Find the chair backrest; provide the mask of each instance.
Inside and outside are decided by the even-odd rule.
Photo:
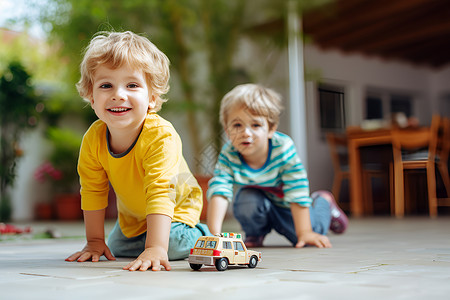
[[[436,131],[436,149],[435,151],[437,159],[447,162],[448,160],[449,153],[450,149],[450,119],[448,118],[440,118],[437,130]]]
[[[441,137],[443,130],[441,129],[442,125],[442,118],[438,115],[433,115],[431,125],[429,128],[405,129],[393,129],[392,134],[392,142],[394,155],[394,159],[397,158],[397,159],[401,158],[401,150],[408,150],[412,152],[426,149],[428,153],[426,157],[421,157],[417,160],[423,160],[427,159],[431,161],[434,161],[437,151],[442,148],[441,145],[444,145],[443,138]]]
[[[409,150],[414,150],[424,148],[428,148],[430,144],[431,132],[430,128],[422,128],[418,129],[394,129],[392,132],[392,143],[394,148],[400,150],[404,149]]]
[[[326,137],[330,150],[331,157],[333,166],[336,172],[344,172],[343,167],[348,166],[348,154],[347,139],[345,135],[343,134],[331,133],[327,133]]]

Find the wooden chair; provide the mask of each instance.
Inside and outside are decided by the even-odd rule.
[[[403,217],[405,209],[405,192],[404,179],[405,171],[418,170],[422,169],[426,170],[427,180],[429,214],[432,218],[437,216],[436,177],[435,171],[436,171],[437,154],[443,155],[443,149],[446,144],[443,127],[444,122],[439,115],[433,116],[430,128],[412,129],[393,129],[392,133],[393,155],[394,161],[393,165],[394,181],[394,211],[396,217]]]
[[[334,176],[332,189],[332,193],[342,209],[349,210],[349,203],[343,203],[340,198],[340,194],[343,181],[347,179],[350,183],[350,172],[348,162],[348,154],[347,139],[345,134],[329,133],[326,136],[330,151],[332,163],[334,171]],[[372,180],[374,178],[381,178],[386,179],[387,185],[389,185],[388,173],[372,164],[370,166],[362,164],[362,169],[364,190],[365,199],[360,199],[363,201],[364,213],[367,214],[373,214]]]
[[[437,206],[450,206],[450,179],[448,165],[448,161],[450,150],[450,118],[442,118],[440,124],[438,134],[436,150],[436,163],[444,185],[446,193],[447,198],[437,198]]]
[[[330,150],[331,158],[334,171],[334,176],[332,188],[332,192],[337,202],[344,210],[349,210],[349,206],[348,203],[341,203],[340,194],[343,180],[349,180],[350,174],[348,164],[348,160],[347,141],[344,135],[340,135],[332,133],[328,133],[326,136],[327,140]]]

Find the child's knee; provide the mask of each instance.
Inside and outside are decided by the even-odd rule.
[[[117,257],[136,257],[140,255],[145,249],[145,238],[143,239],[130,239],[126,241],[120,240],[108,240],[108,246],[113,255]]]
[[[118,244],[116,240],[108,239],[107,245],[111,252],[114,256],[121,256],[119,252],[119,249]]]
[[[233,208],[233,212],[236,218],[241,219],[239,218],[254,219],[260,215],[266,215],[270,208],[269,200],[267,200],[263,192],[256,189],[242,189],[238,194],[234,202]]]
[[[108,241],[107,243],[108,247],[114,256],[119,257],[136,257],[140,255],[145,248],[146,232],[136,237],[128,238],[124,236],[118,224],[117,224],[110,233],[108,237]]]
[[[200,236],[205,235],[200,229],[196,227],[192,228],[185,224],[181,223],[177,224],[173,223],[169,239],[169,245],[168,254],[169,260],[177,260],[187,258],[189,255],[190,249],[194,247],[195,243]]]
[[[110,233],[108,237],[107,244],[108,247],[114,256],[119,256],[117,257],[123,256],[122,250],[122,246],[124,242],[124,237],[122,233],[121,232],[120,228],[117,223],[116,225]]]
[[[168,254],[169,260],[176,260],[183,259],[189,256],[189,252],[190,250],[194,245],[191,241],[191,240],[186,238],[183,234],[175,238],[170,237],[169,242]]]

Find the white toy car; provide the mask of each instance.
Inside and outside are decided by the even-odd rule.
[[[258,262],[261,261],[261,253],[253,250],[248,250],[242,240],[241,234],[231,233],[224,233],[214,236],[203,236],[198,239],[193,249],[191,249],[188,261],[192,270],[199,270],[204,265],[208,265],[215,266],[218,271],[223,271],[227,269],[229,265],[248,265],[249,268],[255,268]]]

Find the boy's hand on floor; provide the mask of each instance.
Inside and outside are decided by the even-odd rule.
[[[115,260],[115,258],[112,254],[110,250],[107,246],[104,240],[96,240],[92,241],[88,241],[86,245],[82,250],[77,252],[73,254],[64,260],[71,262],[73,261],[84,262],[91,259],[94,262],[98,262],[101,256],[103,255],[109,260]]]
[[[332,247],[331,243],[328,238],[328,237],[325,236],[311,231],[312,232],[307,232],[302,234],[298,236],[298,241],[295,247],[297,248],[301,248],[307,245],[310,245],[315,246],[319,248],[330,248]]]
[[[151,271],[159,271],[162,265],[167,271],[171,271],[171,267],[169,263],[167,252],[163,247],[149,247],[142,252],[137,259],[131,262],[123,268],[124,270],[135,271],[135,270],[144,271],[148,270],[151,266]]]

